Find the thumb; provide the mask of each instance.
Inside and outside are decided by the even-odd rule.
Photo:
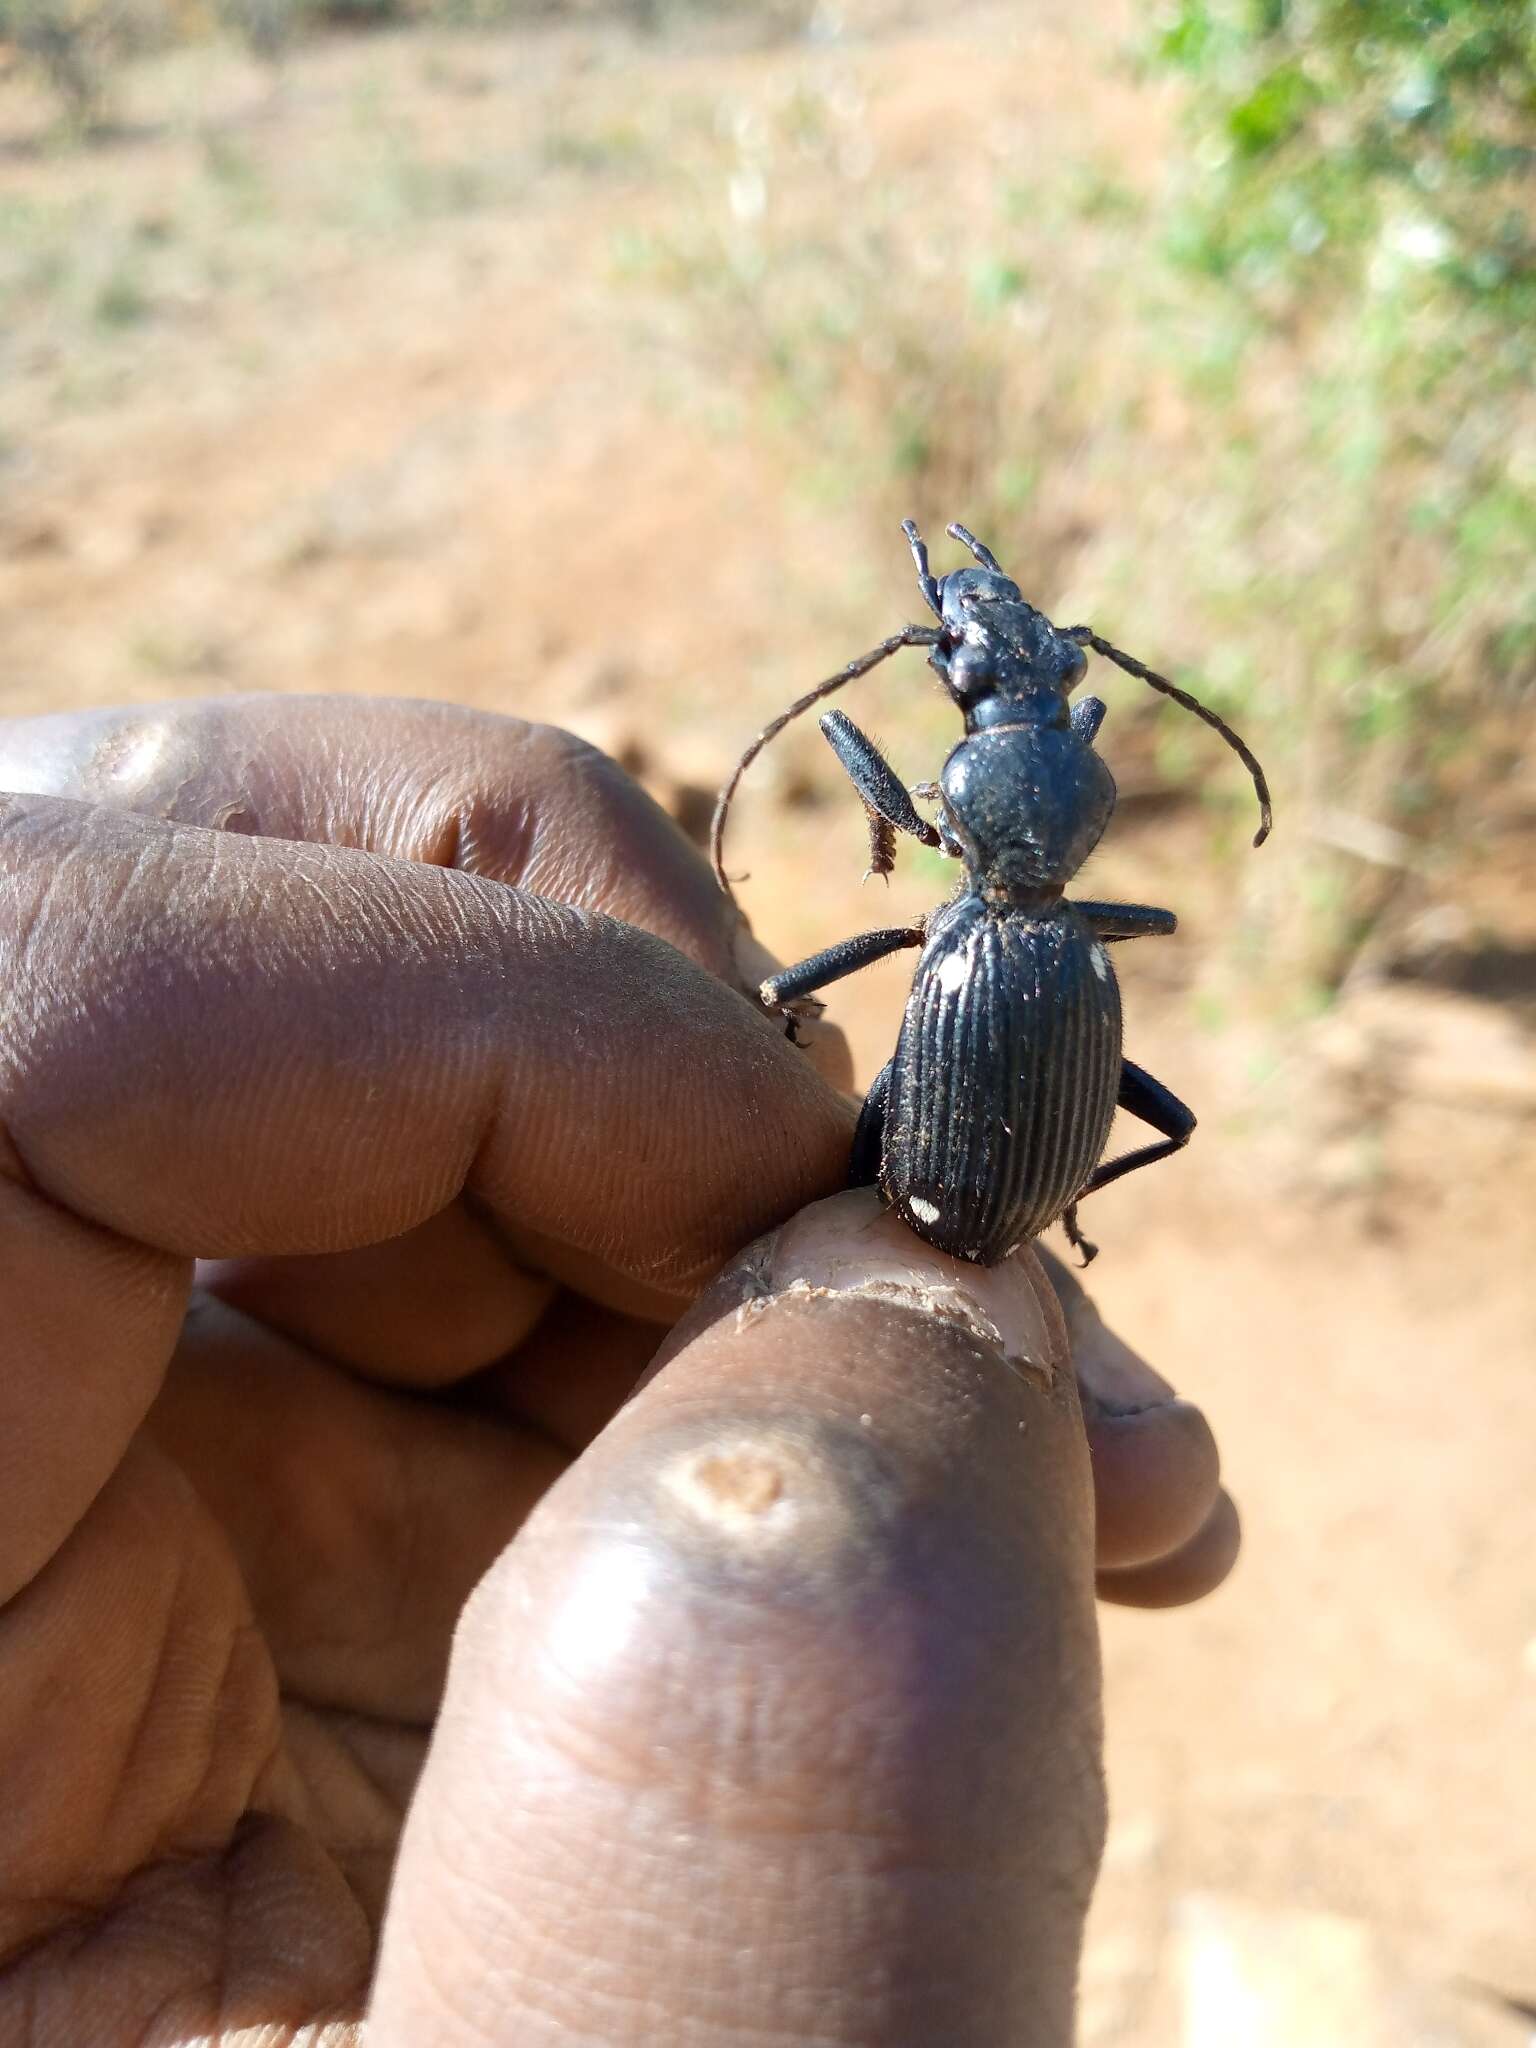
[[[472,1598],[460,1626],[443,1713],[402,1846],[372,2013],[370,2048],[590,2041],[717,2048],[751,2038],[881,2048],[894,2043],[1066,2048],[1082,1928],[1103,1831],[1091,1480],[1059,1310],[1028,1251],[992,1270],[960,1265],[920,1244],[862,1191],[816,1205],[741,1256],[676,1332],[642,1389],[542,1505]]]

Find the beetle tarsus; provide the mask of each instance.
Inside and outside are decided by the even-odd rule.
[[[1080,1268],[1086,1269],[1099,1254],[1099,1246],[1083,1235],[1077,1223],[1077,1206],[1074,1202],[1066,1207],[1061,1218],[1064,1231],[1070,1245],[1079,1255]]]
[[[896,828],[872,806],[866,804],[866,813],[869,831],[870,861],[863,880],[878,877],[887,881],[895,866],[896,844]]]

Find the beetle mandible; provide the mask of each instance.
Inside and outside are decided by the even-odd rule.
[[[819,724],[867,809],[873,873],[890,873],[899,831],[964,863],[964,880],[950,901],[915,925],[858,934],[763,981],[759,999],[778,1012],[810,994],[904,947],[922,947],[894,1054],[871,1087],[855,1131],[848,1183],[871,1185],[918,1235],[949,1254],[991,1265],[1059,1218],[1086,1265],[1097,1253],[1078,1228],[1076,1206],[1088,1194],[1185,1146],[1196,1117],[1155,1077],[1122,1056],[1121,996],[1105,943],[1174,932],[1174,913],[1150,906],[1067,900],[1063,892],[1098,843],[1116,805],[1115,781],[1092,745],[1107,711],[1098,697],[1069,704],[1090,647],[1217,729],[1249,769],[1261,808],[1257,847],[1271,831],[1272,809],[1265,773],[1247,745],[1217,714],[1083,625],[1060,629],[1025,600],[988,549],[958,523],[946,529],[979,564],[935,578],[915,522],[903,522],[925,600],[940,622],[937,629],[909,625],[805,694],[757,735],[719,797],[711,835],[715,877],[729,896],[722,856],[725,821],[740,778],[757,754],[791,719],[906,646],[923,646],[966,723],[937,780],[909,791],[871,740],[839,710],[823,714]],[[1150,1126],[1158,1140],[1104,1163],[1102,1158],[1117,1104]],[[914,796],[938,806],[932,823],[916,809]]]

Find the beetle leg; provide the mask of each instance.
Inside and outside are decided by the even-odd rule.
[[[791,1045],[802,1049],[807,1043],[800,1035],[800,1025],[809,1018],[819,1017],[825,1011],[825,1005],[813,1002],[807,1006],[807,1013],[803,1016],[793,1009],[785,1009],[783,1013],[785,1035]]]
[[[1176,931],[1177,921],[1174,912],[1149,906],[1080,901],[1076,901],[1071,905],[1085,920],[1096,937],[1112,942],[1146,936],[1166,936]]]
[[[778,1009],[903,948],[922,945],[925,935],[923,926],[878,930],[856,935],[762,981],[758,994],[765,1007]]]
[[[864,880],[876,876],[887,880],[895,865],[896,847],[896,829],[885,816],[866,804],[865,808],[869,834],[869,863]]]
[[[735,900],[723,864],[723,846],[726,821],[742,778],[761,750],[792,720],[835,691],[864,674],[902,648],[921,645],[932,649],[944,643],[944,635],[934,629],[908,625],[812,688],[763,728],[739,759],[717,801],[710,831],[711,864],[721,892]]]
[[[1078,1200],[1136,1170],[1168,1156],[1185,1146],[1197,1124],[1194,1114],[1183,1102],[1145,1070],[1127,1060],[1123,1061],[1117,1104],[1164,1135],[1161,1140],[1098,1166],[1080,1191]]]
[[[848,1186],[858,1187],[876,1184],[882,1159],[889,1087],[893,1061],[887,1061],[872,1085],[861,1109],[854,1137],[848,1173]]]
[[[1077,1220],[1077,1203],[1066,1206],[1061,1219],[1064,1231],[1071,1246],[1081,1254],[1081,1265],[1085,1268],[1098,1256],[1099,1246],[1082,1235]]]
[[[820,717],[820,727],[869,812],[872,826],[872,873],[887,873],[890,865],[889,834],[879,834],[878,824],[909,833],[928,846],[937,847],[941,844],[939,831],[918,813],[906,788],[872,740],[841,711],[831,711]]]
[[[1107,706],[1103,700],[1090,696],[1080,700],[1071,708],[1070,723],[1074,736],[1090,745],[1097,735],[1107,713]]]
[[[915,798],[939,804],[940,810],[937,826],[941,850],[950,858],[966,858],[966,847],[954,830],[948,805],[939,782],[927,781],[913,786],[911,793]]]

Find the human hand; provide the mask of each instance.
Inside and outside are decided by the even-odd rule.
[[[357,2034],[388,1904],[369,2048],[512,2041],[1062,2043],[1100,1831],[1092,1452],[1101,1591],[1149,1603],[1192,1596],[1223,1575],[1235,1540],[1208,1430],[1062,1286],[1090,1421],[1085,1446],[1059,1309],[1029,1252],[988,1273],[942,1260],[856,1194],[803,1208],[840,1185],[853,1118],[836,1034],[799,1053],[740,993],[761,978],[702,862],[613,764],[550,731],[435,705],[264,698],[12,723],[1,742],[0,835],[0,1296],[8,1354],[0,1400],[0,2042],[231,2042],[260,2027],[336,2048]],[[400,1842],[466,1599],[438,1740]],[[661,1368],[618,1413],[670,1325]]]

